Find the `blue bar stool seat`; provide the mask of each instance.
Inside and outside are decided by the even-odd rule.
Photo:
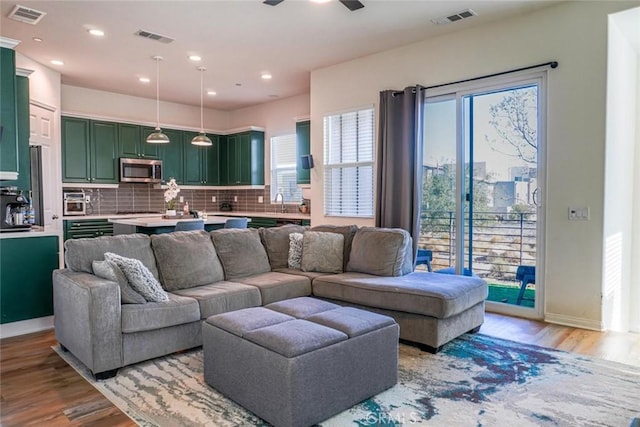
[[[517,267],[516,276],[516,280],[519,280],[521,282],[519,294],[518,295],[516,304],[520,305],[523,299],[524,294],[528,284],[531,283],[535,283],[535,266],[525,266],[521,265]]]

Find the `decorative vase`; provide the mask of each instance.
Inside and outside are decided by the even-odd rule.
[[[168,216],[176,216],[176,214],[177,214],[175,209],[168,209],[165,211],[165,215]]]

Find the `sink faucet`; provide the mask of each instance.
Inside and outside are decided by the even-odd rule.
[[[277,204],[279,201],[281,204],[281,212],[284,213],[286,212],[284,201],[284,197],[283,193],[279,192],[278,192],[275,197],[274,202]],[[276,207],[276,213],[277,211],[277,205]]]

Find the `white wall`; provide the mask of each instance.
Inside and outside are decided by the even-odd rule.
[[[126,121],[154,126],[156,125],[156,100],[109,92],[66,85],[62,85],[62,111],[67,114],[80,114],[98,118]],[[192,129],[197,131],[200,127],[200,108],[193,106],[161,101],[160,106],[160,128]],[[204,124],[207,131],[213,133],[223,131],[228,128],[230,112],[210,109],[204,109]]]
[[[636,129],[635,147],[634,186],[633,197],[634,201],[633,206],[633,216],[632,233],[633,239],[631,253],[631,293],[630,300],[631,304],[630,313],[630,323],[629,330],[635,332],[640,333],[640,124],[637,116]],[[640,113],[640,84],[637,84],[636,111]],[[640,82],[640,65],[637,68],[637,78],[636,82]],[[637,64],[640,64],[640,54],[638,54],[637,60]]]
[[[61,77],[60,73],[45,66],[17,52],[16,53],[16,67],[34,71],[29,77],[30,99],[56,108],[59,113],[61,108]],[[58,125],[55,129],[59,129]]]
[[[608,49],[607,100],[604,207],[603,278],[603,320],[607,329],[629,331],[631,285],[631,259],[634,191],[635,135],[637,119],[637,54],[616,23],[616,16],[609,17]]]
[[[554,5],[514,18],[443,36],[312,72],[311,79],[311,130],[312,152],[317,164],[312,173],[312,223],[333,223],[356,222],[365,226],[373,221],[356,221],[351,218],[341,220],[323,217],[322,192],[322,116],[328,113],[373,104],[377,107],[379,92],[385,89],[400,89],[413,84],[432,85],[554,60],[559,61],[559,68],[549,72],[548,89],[547,151],[546,240],[546,295],[545,318],[550,321],[597,329],[602,327],[601,299],[602,279],[603,217],[607,43],[607,14],[636,6],[639,2],[568,2]],[[590,206],[592,220],[568,222],[567,206]]]
[[[295,127],[296,119],[307,118],[310,114],[310,94],[303,94],[268,103],[236,110],[231,112],[229,126],[230,129],[251,126],[257,126],[265,128],[265,184],[270,184],[270,137],[295,133]]]

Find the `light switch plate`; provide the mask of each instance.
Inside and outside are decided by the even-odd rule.
[[[181,196],[179,198],[180,203],[183,203],[184,202],[184,198],[185,197]]]
[[[238,196],[234,196],[234,202],[238,202]]]
[[[258,196],[258,203],[264,203],[264,199],[263,196]]]
[[[590,220],[590,208],[588,207],[569,207],[568,210],[568,216],[569,220]]]
[[[211,201],[215,203],[216,201],[216,196],[212,196],[211,199]]]

